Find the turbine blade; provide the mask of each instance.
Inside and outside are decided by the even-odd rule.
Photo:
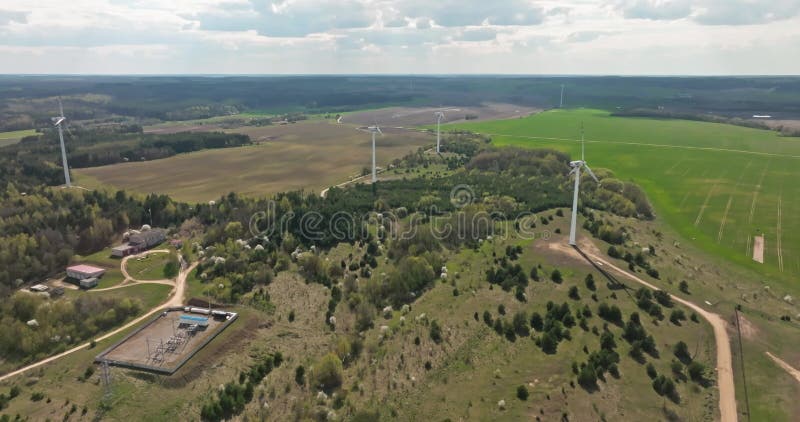
[[[598,183],[600,183],[598,179],[593,172],[585,162],[583,165],[584,167],[593,179]]]
[[[585,146],[584,148],[585,143],[584,136],[584,126],[582,121],[581,123],[581,161],[585,161],[584,152]]]

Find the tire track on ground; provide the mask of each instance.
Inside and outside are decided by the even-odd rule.
[[[751,159],[741,172],[732,192],[729,197],[723,216],[721,220],[717,238],[717,242],[720,244],[724,233],[724,229],[726,224],[728,215],[732,204],[733,195],[737,193],[741,184],[743,177],[745,173],[750,167],[752,163]]]
[[[758,184],[756,185],[756,189],[753,193],[753,198],[751,204],[750,213],[748,219],[748,224],[751,224],[753,220],[757,198],[760,190],[762,186],[763,180],[771,162],[771,158],[765,166],[760,177]]]
[[[713,193],[716,189],[719,183],[718,181],[710,188],[708,193],[704,201],[703,205],[702,205],[694,223],[695,228],[699,225],[702,220],[703,215],[707,207],[711,197]],[[725,174],[724,172],[717,180],[724,178]]]
[[[776,232],[776,245],[777,249],[778,265],[781,272],[784,272],[784,265],[782,253],[781,233],[782,227],[782,221],[781,223],[782,215],[782,209],[781,211],[782,203],[782,192],[778,199],[777,219]]]

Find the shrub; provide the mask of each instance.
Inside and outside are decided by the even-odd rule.
[[[558,269],[554,269],[551,274],[551,280],[556,283],[560,283],[564,280],[561,273]]]
[[[686,343],[682,341],[678,341],[673,348],[673,352],[676,357],[682,361],[687,361],[691,360],[690,353],[689,355],[688,347]]]
[[[529,396],[529,392],[526,386],[525,385],[521,385],[517,387],[517,397],[518,399],[523,401],[527,400]]]
[[[646,371],[648,376],[652,379],[655,379],[658,375],[657,371],[652,363],[648,363],[646,367]]]
[[[676,309],[671,312],[670,319],[671,322],[676,325],[680,325],[680,322],[686,320],[686,316],[683,310],[679,309]]]
[[[689,377],[693,380],[701,384],[705,383],[704,372],[705,374],[705,366],[699,362],[693,361],[687,366]]]
[[[438,323],[435,320],[431,322],[429,332],[430,338],[437,344],[441,343],[442,341],[442,334],[441,329]]]
[[[343,378],[343,364],[339,357],[333,353],[328,353],[315,365],[314,374],[315,384],[323,389],[323,390],[330,391],[340,386]]]
[[[517,312],[514,316],[512,322],[513,329],[515,333],[521,337],[525,337],[529,335],[528,320],[527,314],[523,311],[521,312]]]
[[[580,370],[578,376],[578,383],[583,387],[587,389],[591,389],[596,386],[597,375],[594,369],[591,365],[585,364]]]
[[[303,365],[300,365],[296,367],[295,374],[295,380],[297,384],[301,386],[305,384],[305,369]]]
[[[682,280],[679,284],[679,289],[684,293],[689,294],[689,286],[686,280]]]
[[[577,287],[572,285],[569,289],[568,294],[569,297],[574,300],[580,300],[580,295]]]
[[[591,291],[595,291],[596,287],[593,275],[590,273],[586,276],[585,280],[585,284],[587,288]]]
[[[542,331],[544,322],[541,316],[538,312],[534,312],[531,316],[530,323],[531,327],[535,329],[537,331]]]

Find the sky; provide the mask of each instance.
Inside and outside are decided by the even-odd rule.
[[[568,74],[673,75],[800,74],[800,0],[552,0],[215,0],[0,0],[0,73],[67,74]]]

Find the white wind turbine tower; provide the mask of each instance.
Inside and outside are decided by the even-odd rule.
[[[583,125],[581,128],[581,160],[571,161],[569,166],[573,169],[569,172],[575,175],[574,190],[571,220],[569,242],[570,245],[575,246],[576,242],[577,206],[578,202],[581,168],[583,167],[595,181],[599,183],[599,181],[590,168],[584,159],[584,142]]]
[[[440,132],[440,126],[441,122],[444,117],[444,113],[438,110],[435,114],[437,118],[437,134],[436,153],[439,154],[440,152],[440,139],[441,141]]]
[[[368,129],[372,134],[372,182],[373,184],[377,182],[376,163],[376,134],[382,134],[382,132],[377,124],[376,125],[368,127]]]
[[[62,157],[62,163],[64,171],[66,188],[71,188],[71,181],[69,173],[69,169],[67,159],[62,127],[66,120],[64,116],[62,103],[60,98],[58,99],[60,116],[53,118],[54,122],[54,126],[57,126],[60,141],[60,145]]]

